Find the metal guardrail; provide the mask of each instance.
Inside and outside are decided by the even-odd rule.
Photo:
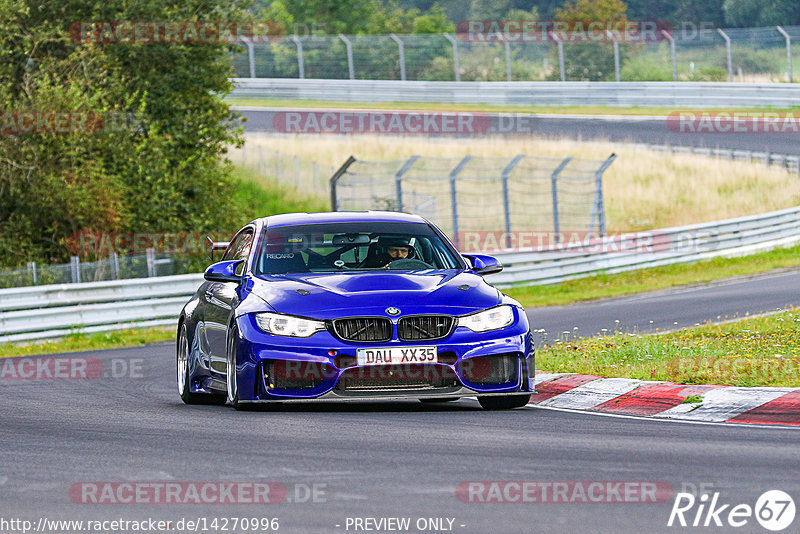
[[[0,342],[18,341],[56,337],[71,334],[79,328],[81,332],[95,332],[134,327],[176,324],[178,313],[203,280],[203,274],[188,274],[163,277],[11,288],[0,290]]]
[[[757,162],[767,165],[776,165],[784,168],[788,171],[800,175],[800,156],[761,151],[744,150],[740,149],[697,147],[674,145],[661,145],[642,143],[630,144],[631,146],[644,148],[650,150],[663,152],[668,151],[673,154],[680,153],[691,153],[735,161]]]
[[[432,103],[552,106],[582,106],[587,105],[694,108],[777,107],[795,107],[800,100],[800,84],[769,83],[765,84],[710,82],[474,82],[371,80],[340,80],[320,79],[234,78],[236,86],[230,96],[242,98],[253,97],[277,99],[302,99],[353,102],[428,102]]]
[[[597,252],[587,251],[585,244],[565,242],[554,249],[533,252],[519,251],[497,251],[493,253],[506,265],[504,271],[488,279],[494,284],[504,288],[516,283],[535,284],[549,284],[602,272],[613,273],[642,268],[700,260],[720,256],[736,256],[800,243],[800,206],[759,215],[644,232],[652,251],[621,252],[617,249]],[[63,336],[75,331],[88,332],[110,330],[137,326],[174,325],[181,308],[203,280],[202,273],[154,278],[4,289],[0,290],[0,343]]]
[[[507,287],[513,284],[550,284],[599,273],[615,273],[643,268],[702,260],[720,256],[733,257],[800,243],[800,206],[759,215],[742,217],[707,223],[662,229],[630,235],[631,239],[645,240],[646,246],[627,252],[621,250],[620,241],[609,241],[605,251],[596,252],[591,249],[604,246],[601,238],[590,243],[567,243],[558,249],[532,252],[505,252],[499,251],[494,253],[504,264],[504,271],[490,278],[491,282],[500,287]]]
[[[472,80],[491,81],[581,79],[628,81],[650,80],[695,81],[718,81],[793,80],[792,45],[800,36],[800,26],[774,26],[750,28],[716,28],[685,22],[678,27],[664,27],[650,34],[643,28],[640,40],[626,31],[606,31],[603,36],[585,32],[582,24],[568,32],[557,30],[546,21],[533,31],[521,31],[518,21],[463,21],[454,33],[327,35],[309,32],[302,24],[294,28],[302,32],[264,43],[242,38],[242,48],[231,57],[237,76],[255,78],[301,78],[409,80]],[[586,71],[591,63],[592,73]]]

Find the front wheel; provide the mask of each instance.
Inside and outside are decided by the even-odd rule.
[[[516,395],[494,396],[479,396],[478,399],[480,404],[484,409],[491,410],[506,410],[523,407],[529,403],[531,398],[531,394],[514,394]]]
[[[190,351],[187,331],[185,323],[182,323],[180,328],[177,343],[176,364],[177,385],[180,396],[184,403],[189,404],[194,404],[219,405],[224,404],[226,399],[224,395],[215,394],[195,393],[191,392],[191,379],[189,369],[189,355]]]
[[[238,336],[236,326],[231,326],[228,332],[228,336],[226,346],[226,354],[227,372],[226,376],[227,390],[227,401],[238,411],[246,411],[255,409],[255,405],[248,403],[242,403],[239,399],[239,392],[236,367],[237,363],[236,351],[237,345],[236,340]]]

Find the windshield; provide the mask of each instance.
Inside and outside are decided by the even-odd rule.
[[[434,232],[428,225],[421,223],[360,222],[356,223],[333,223],[266,228],[262,233],[254,267],[254,274],[274,274],[328,272],[337,272],[350,270],[365,271],[445,269],[463,269],[464,265],[454,249]]]

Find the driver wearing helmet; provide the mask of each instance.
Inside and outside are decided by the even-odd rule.
[[[377,242],[376,254],[365,262],[365,267],[380,268],[387,268],[391,262],[404,259],[409,259],[414,257],[413,247],[408,238],[396,237],[380,237]]]

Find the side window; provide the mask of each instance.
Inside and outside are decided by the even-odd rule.
[[[239,233],[229,245],[225,253],[222,258],[222,261],[235,260],[242,259],[246,260],[250,251],[254,236],[252,228],[248,228]]]

